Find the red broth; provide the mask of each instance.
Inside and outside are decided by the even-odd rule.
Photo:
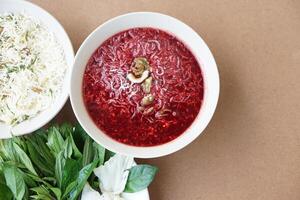
[[[153,146],[163,144],[175,139],[183,133],[192,123],[198,114],[203,100],[203,79],[199,64],[194,56],[191,52],[182,42],[172,35],[162,30],[150,28],[134,28],[116,34],[105,41],[99,47],[93,54],[87,63],[83,79],[83,97],[87,111],[94,122],[102,131],[115,140],[129,145],[138,146]],[[129,79],[129,74],[134,74],[132,66],[136,66],[135,58],[141,59],[150,65],[141,65],[143,73],[148,70],[148,90],[144,89],[145,80],[141,83],[136,83]],[[146,95],[151,95],[150,101],[143,102]],[[133,75],[134,78],[139,77]]]

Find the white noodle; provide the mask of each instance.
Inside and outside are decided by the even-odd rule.
[[[60,93],[67,66],[63,50],[53,33],[49,32],[46,27],[37,20],[25,14],[4,14],[0,16],[0,80],[0,121],[13,125],[33,117],[50,106]]]

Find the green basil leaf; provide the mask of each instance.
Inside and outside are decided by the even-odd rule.
[[[26,185],[21,173],[20,172],[15,166],[4,164],[4,166],[3,170],[6,182],[6,184],[9,188],[13,194],[15,199],[20,200],[24,197],[26,189]]]
[[[30,198],[36,200],[53,200],[53,199],[48,197],[47,195],[42,194],[38,194],[36,195],[31,195]]]
[[[8,165],[12,165],[18,168],[22,169],[26,169],[25,165],[24,164],[17,161],[13,161],[9,160],[9,161],[2,162],[8,164]]]
[[[6,140],[0,140],[0,154],[2,159],[4,160],[8,160],[9,159],[9,155],[8,150],[6,147]]]
[[[67,196],[69,196],[69,194],[73,189],[74,191],[74,189],[77,185],[77,181],[74,181],[70,183],[65,190],[63,195],[62,198],[62,199],[66,199]]]
[[[48,135],[48,131],[42,128],[34,132],[35,133],[24,137],[38,137],[44,141],[46,143],[48,138],[47,135]]]
[[[5,176],[4,178],[3,170],[0,170],[0,184],[5,184]]]
[[[59,188],[51,187],[52,188],[48,188],[55,194],[57,200],[61,200],[61,190]]]
[[[55,169],[55,175],[59,188],[61,188],[62,187],[62,183],[63,171],[65,165],[66,159],[64,157],[63,151],[59,152],[56,158]]]
[[[140,191],[147,188],[152,181],[153,181],[154,177],[157,172],[158,168],[150,165],[137,165],[135,166],[134,166],[130,169],[128,179],[125,188],[124,192],[132,193]]]
[[[29,194],[28,187],[26,187],[25,193],[22,200],[29,200]]]
[[[47,143],[48,139],[48,132],[44,131],[37,131],[39,132],[35,132],[35,134],[28,135],[30,136],[25,138],[29,141],[33,143],[34,147],[39,147],[40,150],[41,148],[41,154],[46,158],[53,161],[54,157],[51,152],[49,147],[48,147],[46,143]]]
[[[89,137],[82,127],[81,127],[79,123],[78,122],[75,126],[74,130],[73,131],[73,138],[77,147],[78,147],[80,151],[83,151],[84,143],[85,140]]]
[[[94,169],[97,165],[98,164],[98,160],[96,160],[81,169],[77,178],[77,183],[75,187],[73,189],[69,194],[68,196],[69,196],[68,200],[75,200],[81,192],[83,190],[84,186],[86,183],[89,177],[92,173]]]
[[[13,141],[13,143],[15,143],[22,149],[26,152],[27,151],[25,141],[24,143],[25,140],[21,137],[12,137],[14,138],[9,139]]]
[[[26,142],[29,155],[30,158],[33,163],[44,175],[49,176],[54,176],[53,169],[52,170],[51,166],[47,165],[47,162],[45,160],[34,147],[30,141],[28,141]]]
[[[47,194],[48,192],[48,191],[45,187],[41,186],[37,187],[30,188],[31,191],[33,191],[38,194]]]
[[[4,162],[4,158],[1,156],[1,152],[0,154],[0,164]],[[0,166],[0,171],[1,169],[1,164]]]
[[[50,148],[46,145],[47,141],[46,135],[48,134],[41,135],[37,134],[33,136],[35,136],[35,139],[37,146],[34,147],[39,150],[40,154],[45,160],[51,169],[54,169],[55,158],[51,152]]]
[[[82,162],[82,166],[86,166],[88,164],[92,162],[94,154],[93,143],[92,139],[89,136],[85,141],[83,152]]]
[[[38,195],[41,196],[41,195],[47,199],[53,199],[53,198],[50,193],[48,189],[44,186],[42,184],[42,186],[31,188],[29,189],[34,192]]]
[[[13,141],[10,139],[6,139],[4,140],[0,140],[0,151],[2,156],[0,157],[3,157],[3,160],[14,161],[18,161],[17,156],[13,147]]]
[[[55,159],[50,150],[46,144],[47,140],[44,131],[38,131],[28,137],[27,135],[26,138],[26,143],[29,155],[33,163],[39,170],[40,174],[46,176],[54,176],[55,163]],[[44,133],[45,135],[40,135],[40,134]]]
[[[108,161],[109,159],[115,155],[115,153],[107,149],[105,151],[105,158],[104,162]]]
[[[37,186],[36,183],[33,178],[28,175],[31,174],[30,172],[26,173],[21,170],[18,171],[21,173],[21,174],[24,180],[26,185],[29,187],[35,187]]]
[[[13,199],[13,195],[11,191],[6,185],[7,184],[4,184],[0,183],[0,199],[6,200],[10,200]]]
[[[73,132],[73,128],[71,124],[69,123],[65,123],[67,122],[63,123],[61,126],[60,124],[59,131],[64,138],[65,138],[69,137],[72,133]]]
[[[62,136],[59,132],[57,127],[53,126],[49,128],[48,139],[47,144],[55,158],[58,155],[63,148],[64,142],[64,140]]]
[[[13,146],[17,155],[18,155],[19,160],[20,160],[32,174],[37,175],[37,173],[34,168],[31,162],[31,161],[25,152],[15,143],[13,143]]]
[[[78,161],[71,159],[66,159],[65,165],[63,169],[62,180],[61,186],[61,190],[64,191],[69,184],[75,180],[76,180],[77,177],[80,169],[80,165]]]
[[[64,143],[64,157],[67,158],[71,158],[73,151],[71,140],[70,136],[68,137],[67,138]]]
[[[42,180],[46,181],[53,184],[54,185],[56,185],[57,181],[56,178],[52,177],[43,177]]]
[[[103,147],[99,144],[95,142],[93,143],[95,155],[94,160],[98,159],[99,161],[99,165],[103,165],[105,158],[105,148]]]
[[[33,180],[38,183],[39,183],[43,184],[49,188],[49,187],[53,187],[51,185],[41,178],[37,176],[31,174],[27,174],[27,176],[28,176]]]
[[[90,185],[94,190],[99,190],[100,186],[100,182],[97,180],[98,181],[94,180],[96,181],[92,181]]]
[[[73,150],[74,157],[78,159],[82,158],[82,154],[77,147],[74,141],[72,134],[70,134],[70,138]]]

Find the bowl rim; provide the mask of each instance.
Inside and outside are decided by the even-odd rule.
[[[38,20],[42,23],[52,32],[56,35],[56,37],[64,50],[68,67],[64,78],[62,87],[61,92],[55,101],[51,104],[49,108],[41,112],[31,119],[24,121],[14,127],[11,127],[2,123],[0,129],[5,129],[6,133],[4,134],[0,134],[0,139],[3,139],[29,134],[37,130],[45,125],[55,117],[61,110],[67,101],[69,97],[69,92],[72,68],[75,55],[73,46],[69,36],[64,28],[58,20],[46,10],[35,4],[28,1],[22,0],[0,0],[0,4],[2,5],[6,4],[7,7],[11,7],[11,10],[5,11],[3,12],[8,12],[19,13],[26,12],[34,10],[35,14],[29,13],[29,15]],[[53,25],[58,28],[55,32],[51,30]],[[36,120],[35,119],[42,116],[42,119]],[[37,18],[37,15],[40,15],[40,18]],[[61,42],[63,37],[64,43]],[[18,4],[18,7],[14,6]],[[32,122],[34,119],[34,125]]]
[[[139,158],[151,158],[164,156],[170,154],[183,148],[193,141],[202,133],[210,121],[215,111],[217,104],[219,95],[220,83],[218,69],[214,58],[210,50],[204,41],[193,29],[183,22],[173,17],[163,14],[155,12],[131,12],[113,18],[105,22],[96,28],[84,41],[79,48],[75,57],[71,78],[70,98],[72,107],[76,117],[79,122],[84,129],[94,140],[102,145],[106,148],[115,152]],[[108,136],[100,129],[93,122],[86,110],[81,92],[82,84],[82,78],[87,61],[92,54],[85,52],[90,46],[92,41],[103,40],[97,44],[92,44],[97,47],[89,51],[94,52],[101,43],[111,36],[127,28],[111,33],[105,33],[106,37],[104,38],[98,38],[101,32],[115,23],[117,24],[127,19],[134,18],[140,20],[144,17],[148,19],[157,18],[164,20],[171,21],[178,26],[179,26],[187,31],[197,40],[197,44],[201,46],[201,50],[204,56],[200,57],[205,59],[200,59],[198,54],[195,53],[193,48],[173,31],[169,30],[169,28],[163,29],[175,35],[180,40],[187,44],[200,64],[202,73],[205,73],[203,65],[209,65],[210,69],[206,69],[206,71],[210,71],[210,76],[206,79],[205,75],[203,75],[204,80],[204,87],[208,86],[205,83],[209,83],[213,89],[204,92],[204,99],[198,115],[190,127],[177,138],[167,143],[161,145],[146,147],[142,147],[127,145],[116,141]],[[196,126],[200,130],[195,134],[195,130],[187,136],[188,130],[199,123],[199,117],[204,111],[205,106],[208,107],[205,114],[206,118],[200,122],[203,124]],[[128,26],[127,29],[135,27],[149,27],[148,25],[140,26]],[[210,102],[205,101],[209,96]],[[155,28],[160,28],[156,26],[149,26]],[[81,61],[84,58],[86,62]],[[80,62],[84,63],[82,67]],[[78,87],[80,88],[80,92],[78,92]]]

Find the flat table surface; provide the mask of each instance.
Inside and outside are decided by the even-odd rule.
[[[221,91],[217,110],[211,122],[205,131],[192,143],[182,150],[171,155],[160,158],[140,161],[159,166],[160,170],[154,182],[150,187],[151,199],[156,200],[285,200],[300,200],[300,0],[172,0],[34,0],[32,1],[47,10],[60,21],[68,33],[76,50],[92,30],[105,21],[118,15],[134,11],[152,11],[161,12],[175,17],[183,21],[196,30],[207,43],[214,55],[218,66],[221,80]],[[69,102],[55,120],[62,121],[76,121]]]

